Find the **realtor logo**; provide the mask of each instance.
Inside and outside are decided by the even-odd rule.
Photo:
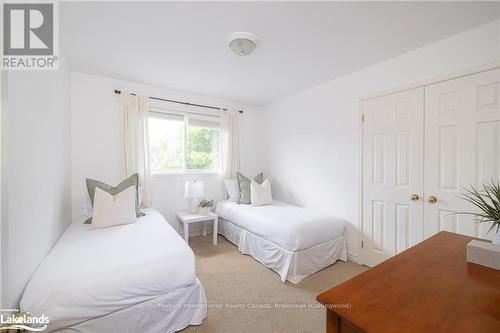
[[[17,309],[0,309],[0,332],[11,332],[15,331],[30,332],[41,332],[47,330],[50,319],[44,314],[39,315],[35,316],[28,312],[21,312]]]
[[[57,9],[57,3],[3,3],[3,48],[2,69],[17,70],[47,70],[58,69],[57,44],[57,23],[56,19]]]

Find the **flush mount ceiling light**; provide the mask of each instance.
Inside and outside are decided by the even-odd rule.
[[[257,38],[254,34],[247,32],[235,32],[230,34],[227,38],[228,44],[231,50],[232,50],[237,54],[241,56],[245,56],[252,53],[256,47],[257,43]]]

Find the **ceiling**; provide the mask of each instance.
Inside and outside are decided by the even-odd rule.
[[[72,70],[181,90],[257,105],[262,105],[276,99],[377,63],[500,17],[500,4],[492,2],[381,2],[185,2],[85,2],[65,2],[60,5],[60,31],[62,42]],[[259,37],[259,45],[252,55],[244,57],[235,55],[227,46],[226,35],[236,31],[250,31]]]

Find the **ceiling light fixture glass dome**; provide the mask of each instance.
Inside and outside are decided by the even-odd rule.
[[[227,39],[230,49],[234,51],[237,55],[244,56],[251,54],[255,49],[257,45],[257,38],[254,34],[247,32],[235,32],[228,35]]]

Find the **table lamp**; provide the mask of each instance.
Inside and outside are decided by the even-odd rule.
[[[195,181],[186,181],[185,186],[185,197],[190,199],[189,210],[190,214],[197,214],[200,209],[199,205],[200,201],[204,196],[204,181],[199,181],[193,180]]]

